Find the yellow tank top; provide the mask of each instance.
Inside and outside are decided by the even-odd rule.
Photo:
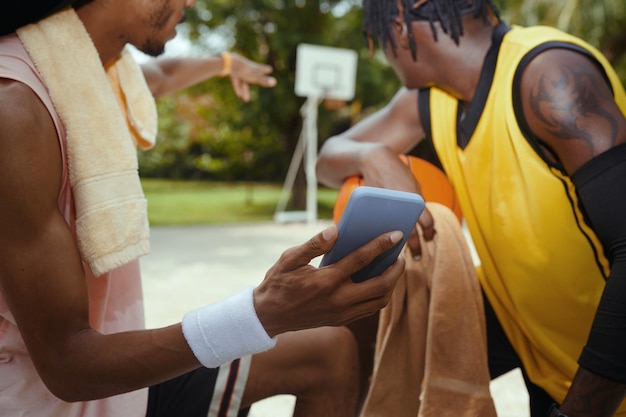
[[[531,51],[536,52],[546,47],[564,47],[582,51],[595,59],[604,68],[619,105],[626,114],[626,97],[621,83],[604,57],[583,41],[548,27],[520,28],[501,25],[496,31],[493,49],[488,53],[476,95],[462,122],[458,122],[459,100],[433,87],[428,98],[430,118],[426,120],[437,153],[454,187],[481,262],[479,277],[483,289],[499,318],[506,333],[525,366],[531,380],[542,387],[557,401],[563,401],[577,367],[577,360],[587,339],[609,268],[599,240],[583,219],[573,184],[567,176],[544,161],[525,137],[516,117],[513,94],[516,71]]]

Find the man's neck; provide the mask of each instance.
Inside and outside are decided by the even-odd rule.
[[[118,58],[126,43],[124,39],[116,33],[116,27],[114,22],[107,22],[107,16],[96,2],[88,2],[75,10],[91,38],[98,53],[103,66]]]
[[[440,87],[461,100],[466,103],[470,103],[473,99],[479,82],[483,67],[484,62],[488,52],[492,45],[494,27],[488,27],[481,23],[481,27],[471,27],[467,28],[466,33],[461,39],[461,46],[444,58],[443,67],[451,68],[452,70],[444,74],[445,78],[442,83],[445,87]]]

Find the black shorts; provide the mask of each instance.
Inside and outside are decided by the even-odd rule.
[[[531,417],[546,417],[549,407],[555,402],[546,391],[537,385],[530,381],[521,360],[515,351],[504,332],[485,294],[483,293],[487,332],[488,352],[488,361],[491,380],[517,368],[521,370],[522,374],[529,396],[529,404]]]
[[[249,356],[234,361],[219,368],[201,368],[149,388],[148,404],[146,417],[246,417],[249,409],[241,409],[241,402],[248,376],[251,358]]]

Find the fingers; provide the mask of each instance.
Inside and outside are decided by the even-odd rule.
[[[350,287],[350,291],[354,294],[355,300],[366,301],[374,301],[378,300],[383,302],[383,304],[378,306],[379,309],[386,304],[386,300],[391,293],[397,280],[404,271],[405,265],[404,257],[400,255],[393,264],[378,276],[372,279],[360,282],[356,285],[356,289]]]
[[[308,252],[306,256],[307,258],[312,259],[325,253],[331,249],[335,242],[338,236],[336,225],[331,225],[316,235],[304,244],[305,250]]]
[[[405,267],[405,261],[403,256],[399,256],[395,262],[386,270],[380,275],[369,280],[357,283],[353,283],[348,279],[344,279],[339,287],[327,296],[333,300],[331,304],[333,313],[342,313],[333,317],[333,321],[329,321],[329,324],[336,325],[345,325],[353,321],[370,315],[381,309],[387,305],[397,282],[404,271]]]
[[[398,231],[386,233],[377,237],[365,245],[349,254],[337,263],[321,268],[316,268],[309,264],[311,260],[331,250],[337,239],[337,227],[333,225],[316,235],[303,244],[287,250],[267,273],[264,280],[255,290],[255,309],[268,334],[274,335],[289,331],[325,325],[343,325],[362,317],[372,314],[387,304],[397,281],[404,270],[404,259],[400,257],[380,275],[372,279],[356,284],[351,281],[350,276],[355,272],[371,262],[375,257],[397,244],[402,239],[402,233]]]
[[[314,236],[302,245],[289,249],[282,254],[280,262],[282,265],[284,270],[292,270],[304,265],[308,264],[311,260],[324,254],[330,250],[334,244],[338,235],[336,225],[331,225],[319,233]]]
[[[429,208],[425,208],[418,220],[418,222],[422,230],[423,236],[426,241],[430,241],[434,238],[435,232],[434,221],[432,215],[428,209]]]
[[[413,229],[407,241],[407,246],[409,247],[411,254],[415,260],[419,260],[421,257],[421,244],[418,231],[416,225]]]
[[[242,101],[246,102],[250,102],[250,91],[249,84],[241,79],[233,76],[231,76],[231,83],[234,91],[237,97],[239,97]]]
[[[367,266],[378,256],[387,250],[391,248],[402,239],[403,235],[401,231],[393,231],[379,236],[360,248],[348,254],[335,265],[343,270],[350,276],[354,273]]]
[[[263,87],[274,87],[277,82],[275,78],[270,75],[273,71],[272,67],[268,65],[259,65],[257,64],[255,68],[252,68],[251,74],[246,80],[250,83],[259,85]]]
[[[269,65],[264,64],[260,64],[250,61],[248,67],[247,65],[246,71],[242,71],[238,76],[246,80],[246,82],[253,84],[257,84],[264,87],[273,87],[276,83],[276,79],[270,75],[273,71],[273,68]]]
[[[283,253],[278,263],[283,271],[293,270],[308,264],[311,260],[328,252],[333,246],[337,238],[337,230],[335,225],[332,225],[310,239],[302,245],[289,249]],[[379,236],[360,248],[347,255],[333,266],[339,270],[341,278],[346,278],[366,266],[379,255],[392,247],[402,239],[402,232],[398,231],[393,231]]]
[[[261,64],[248,59],[238,54],[232,53],[233,63],[231,74],[231,78],[243,84],[247,84],[248,88],[250,84],[257,85],[264,87],[274,87],[278,81],[270,75],[273,71],[273,67],[266,64]]]
[[[258,79],[257,84],[263,87],[270,88],[276,86],[277,82],[277,81],[274,77],[266,75],[267,76],[263,76]]]
[[[421,229],[424,240],[429,241],[433,239],[436,232],[432,215],[426,207],[418,220],[418,224]],[[418,230],[416,225],[408,239],[407,244],[415,261],[421,259],[421,243]]]
[[[230,76],[232,86],[236,95],[245,102],[250,102],[250,85],[258,85],[262,87],[270,88],[276,86],[277,80],[270,75],[273,71],[272,66],[265,64],[260,64],[250,60],[238,54],[232,53],[233,64]]]
[[[231,75],[231,82],[234,91],[237,96],[238,97],[245,102],[249,102],[251,97],[250,96],[250,83],[240,78],[235,77]],[[255,83],[263,87],[272,87],[276,85],[276,80],[272,77],[264,77]]]

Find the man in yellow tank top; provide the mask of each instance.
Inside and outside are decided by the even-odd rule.
[[[396,155],[410,150],[423,140],[431,142],[455,190],[480,260],[479,277],[484,294],[491,378],[520,367],[528,389],[532,416],[601,417],[626,414],[626,405],[621,407],[626,391],[626,272],[626,99],[622,85],[607,60],[594,48],[577,38],[548,27],[523,28],[504,24],[491,0],[364,0],[364,30],[370,41],[377,40],[404,86],[387,106],[342,134],[325,141],[320,153],[317,172],[322,183],[337,187],[350,175],[362,174],[365,184],[417,192],[420,186]],[[437,227],[427,212],[418,221],[426,237],[432,237]],[[409,242],[411,252],[418,257],[419,246]]]

